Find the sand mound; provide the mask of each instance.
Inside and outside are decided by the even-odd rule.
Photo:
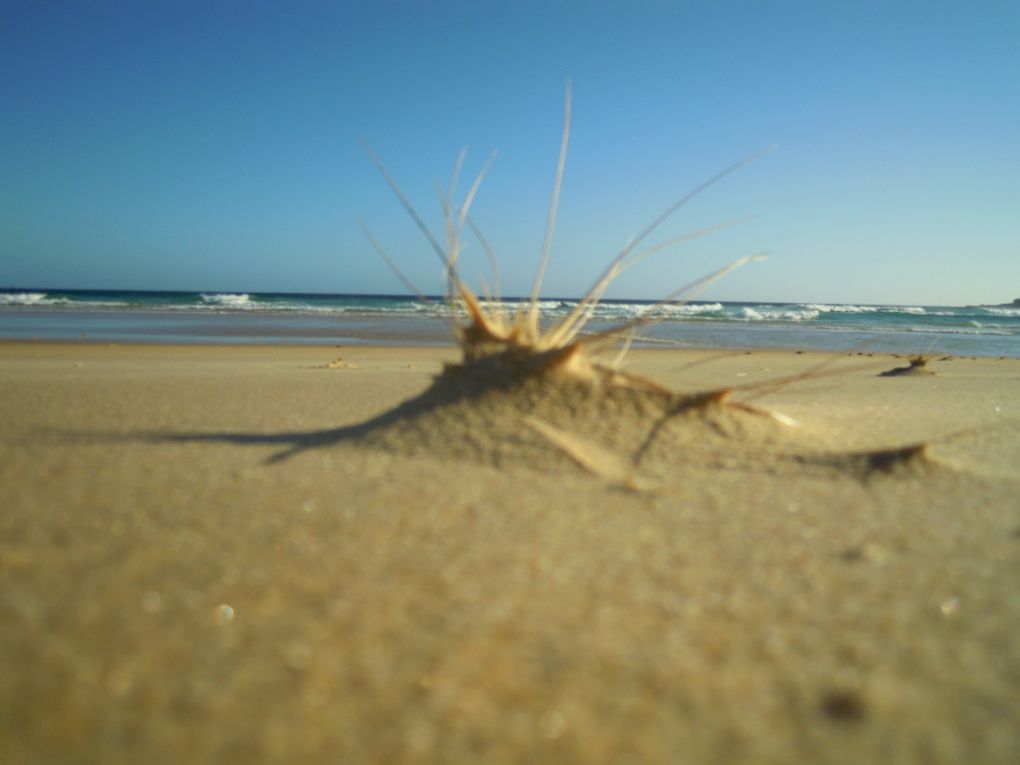
[[[699,440],[720,441],[744,427],[762,426],[761,417],[726,404],[717,393],[689,396],[676,394],[602,368],[583,378],[556,369],[530,371],[499,356],[480,362],[448,366],[423,395],[400,406],[366,431],[363,441],[400,452],[468,459],[498,465],[510,460],[538,465],[549,459],[570,458],[544,434],[539,422],[598,448],[640,461],[660,451],[655,441],[663,441],[668,421],[683,422],[685,432],[698,431]]]
[[[495,466],[520,466],[543,471],[561,471],[573,466],[615,482],[638,488],[687,468],[754,470],[838,471],[868,477],[928,462],[923,446],[846,454],[823,453],[811,446],[810,432],[788,425],[781,417],[734,400],[727,389],[690,394],[675,393],[647,380],[593,364],[585,364],[576,372],[559,363],[545,364],[546,356],[513,349],[447,366],[425,393],[364,424],[353,434],[355,443],[397,454],[472,461]]]

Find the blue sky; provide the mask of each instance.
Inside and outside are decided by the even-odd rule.
[[[460,147],[469,147],[466,176],[476,172],[493,149],[499,152],[472,212],[496,252],[505,294],[527,294],[541,248],[559,141],[566,80],[573,80],[573,133],[545,294],[579,295],[627,240],[682,194],[732,162],[774,142],[781,148],[713,187],[668,221],[652,242],[746,214],[752,220],[648,260],[617,282],[611,296],[654,298],[744,255],[767,251],[770,259],[736,271],[703,295],[712,299],[941,304],[1004,302],[1020,295],[1020,5],[1015,2],[553,2],[287,2],[227,1],[59,2],[1,0],[0,25],[0,287],[32,287],[399,293],[403,291],[357,225],[362,217],[408,277],[429,294],[440,290],[439,263],[370,163],[358,141],[369,140],[431,224],[442,222],[433,180],[447,183]],[[468,244],[463,271],[476,284],[489,273],[479,246]]]

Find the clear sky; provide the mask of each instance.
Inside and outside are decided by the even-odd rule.
[[[705,192],[670,221],[652,241],[748,214],[747,222],[650,259],[621,278],[610,296],[654,298],[744,255],[767,250],[770,259],[733,273],[703,296],[712,299],[937,304],[1004,302],[1020,296],[1020,8],[1018,2],[655,1],[450,2],[194,0],[0,0],[0,287],[400,293],[405,290],[373,250],[357,223],[362,217],[404,272],[427,294],[440,291],[440,264],[370,163],[358,141],[367,138],[432,225],[442,221],[433,179],[447,183],[459,148],[469,146],[466,174],[476,172],[492,150],[500,151],[475,204],[474,217],[499,256],[504,294],[526,294],[540,253],[559,142],[566,80],[573,80],[573,134],[545,294],[577,296],[632,235],[688,190],[739,158],[776,142],[780,148]],[[475,284],[489,272],[479,246],[468,246],[463,276]]]

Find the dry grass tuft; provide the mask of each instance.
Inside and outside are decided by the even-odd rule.
[[[550,251],[569,138],[571,93],[568,89],[559,158],[542,251],[530,298],[513,306],[499,298],[498,292],[482,299],[462,280],[458,269],[465,227],[475,233],[493,262],[490,249],[469,218],[469,210],[490,163],[486,163],[460,203],[454,197],[464,153],[458,158],[449,192],[440,194],[444,217],[444,242],[434,235],[373,150],[366,145],[369,157],[437,254],[444,267],[446,300],[454,317],[454,332],[462,352],[461,362],[447,365],[426,392],[366,427],[363,438],[389,450],[478,460],[497,465],[521,460],[533,466],[560,469],[571,463],[618,486],[644,490],[676,469],[676,455],[682,453],[685,463],[750,469],[797,462],[778,434],[794,422],[735,399],[729,387],[689,394],[676,393],[648,379],[621,371],[617,366],[636,329],[657,319],[657,309],[666,304],[681,304],[730,271],[758,258],[744,257],[672,293],[636,319],[603,332],[586,335],[583,330],[609,285],[623,272],[655,252],[730,225],[732,221],[641,248],[646,239],[674,213],[696,195],[765,152],[758,153],[732,165],[676,201],[639,233],[609,264],[570,313],[543,327],[539,306],[541,283]],[[802,460],[800,464],[832,467],[865,475],[886,471],[924,451],[918,446],[903,450]],[[370,241],[405,286],[427,299],[399,270],[371,232],[362,224]],[[761,396],[816,373],[811,372],[745,389]],[[597,355],[622,342],[627,340],[615,363],[597,361]]]

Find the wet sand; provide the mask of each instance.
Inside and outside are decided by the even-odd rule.
[[[0,354],[0,762],[399,762],[1011,763],[1020,758],[1020,470],[1020,359],[933,360],[930,377],[879,377],[906,359],[785,352],[636,351],[626,367],[679,391],[739,386],[738,397],[797,422],[773,443],[838,455],[926,442],[931,457],[921,465],[871,473],[808,469],[763,455],[760,463],[676,454],[659,458],[637,491],[564,460],[540,457],[471,458],[491,451],[486,433],[455,449],[318,441],[313,434],[362,422],[423,391],[453,348],[126,346],[4,342]],[[815,369],[826,360],[827,368],[762,397],[762,382]]]

